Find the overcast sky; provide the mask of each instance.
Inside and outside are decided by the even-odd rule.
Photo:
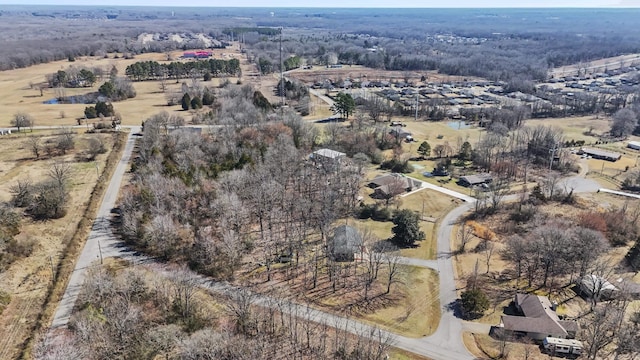
[[[621,7],[640,7],[640,0],[515,0],[459,0],[455,1],[409,0],[319,0],[294,1],[290,0],[236,0],[232,1],[212,0],[183,0],[179,1],[173,0],[0,0],[0,5],[7,4],[36,4],[59,5],[74,5],[151,6],[166,6],[170,7],[183,6],[199,6],[214,7],[218,6],[255,7],[379,7],[389,7],[430,8],[443,7],[474,8],[481,7],[485,8],[498,7]]]

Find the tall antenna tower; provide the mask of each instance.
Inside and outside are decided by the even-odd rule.
[[[282,44],[282,37],[283,27],[280,27],[280,39],[279,43],[280,65],[280,87],[281,103],[281,107],[283,108],[285,104],[284,83],[283,68],[282,49],[283,51]]]

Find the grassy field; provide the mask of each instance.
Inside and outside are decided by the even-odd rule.
[[[0,274],[0,290],[12,295],[11,301],[0,317],[0,358],[14,358],[24,340],[30,335],[30,331],[43,308],[48,286],[52,278],[52,267],[56,268],[64,255],[65,246],[75,235],[78,224],[83,217],[97,179],[96,163],[100,173],[103,169],[108,153],[99,155],[95,163],[76,162],[74,153],[83,151],[89,137],[101,137],[108,150],[112,148],[114,140],[111,134],[82,134],[77,137],[76,150],[55,160],[62,160],[70,164],[72,170],[70,198],[67,215],[60,219],[45,221],[33,221],[26,217],[22,221],[21,233],[16,236],[19,241],[30,240],[35,242],[34,252],[28,257],[17,261],[5,271]],[[45,180],[52,160],[34,160],[25,145],[26,133],[0,139],[0,200],[7,202],[10,198],[10,188],[17,180],[29,177],[35,182]],[[51,137],[45,135],[43,141]]]
[[[137,55],[135,59],[91,57],[85,57],[77,58],[75,62],[61,61],[38,65],[22,69],[0,72],[0,106],[4,110],[0,115],[0,127],[8,126],[13,115],[18,112],[26,112],[34,118],[36,125],[73,125],[77,124],[76,118],[83,117],[86,104],[43,104],[44,101],[56,98],[56,89],[43,89],[42,97],[37,86],[46,82],[45,76],[60,70],[65,70],[72,65],[78,67],[102,67],[107,74],[114,65],[118,70],[119,76],[124,76],[126,67],[134,62],[151,60],[161,62],[167,62],[167,54],[155,53]],[[189,120],[192,115],[188,112],[184,112],[179,105],[168,107],[166,95],[162,92],[159,81],[146,81],[133,83],[137,94],[136,98],[114,103],[115,110],[121,114],[125,125],[139,125],[141,121],[163,110],[178,113]],[[242,71],[248,73],[251,67],[237,50],[228,49],[214,50],[214,57],[226,59],[233,57],[240,58]],[[65,89],[65,96],[80,95],[96,91],[105,79],[97,82],[93,88]],[[179,83],[168,81],[166,92],[180,90],[182,81],[190,83],[190,79],[183,79]],[[208,86],[216,86],[225,79],[219,78],[207,83]],[[172,58],[177,58],[181,52],[172,52]],[[232,82],[236,82],[238,78],[228,78]],[[270,97],[270,92],[263,92]],[[60,116],[63,111],[66,117]]]
[[[377,325],[383,328],[405,336],[418,338],[429,335],[436,331],[440,318],[440,307],[438,290],[439,286],[437,273],[433,270],[408,266],[402,266],[406,281],[403,286],[405,290],[405,296],[398,303],[384,308],[373,313],[362,316],[363,320]]]

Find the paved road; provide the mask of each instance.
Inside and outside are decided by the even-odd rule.
[[[602,188],[598,190],[601,192],[604,192],[618,195],[623,196],[639,199],[640,199],[640,195],[617,191]]]
[[[408,196],[425,189],[429,189],[440,192],[442,193],[467,202],[475,202],[475,198],[468,195],[463,194],[450,189],[445,188],[441,186],[439,186],[411,177],[412,180],[418,181],[422,184],[420,188],[407,193],[400,196],[403,197]]]
[[[429,268],[437,271],[438,269],[438,264],[437,260],[427,260],[407,257],[403,257],[399,256],[397,259],[399,264],[420,267],[425,268]]]
[[[67,325],[87,272],[91,265],[102,258],[121,256],[125,249],[111,232],[109,221],[110,212],[115,206],[123,177],[128,167],[130,158],[135,144],[135,138],[133,134],[140,131],[140,128],[133,127],[128,136],[123,155],[118,164],[108,186],[98,212],[87,241],[78,259],[74,270],[69,280],[67,288],[55,313],[51,328],[55,329]]]

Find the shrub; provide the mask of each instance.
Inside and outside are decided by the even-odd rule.
[[[408,160],[406,161],[400,161],[396,159],[391,159],[383,162],[380,166],[381,169],[390,170],[396,173],[411,173],[413,170],[413,166],[409,164]]]
[[[478,237],[485,240],[490,241],[494,240],[496,238],[496,234],[491,230],[485,226],[475,221],[470,221],[466,224],[470,226],[474,229],[473,230],[474,234]]]
[[[387,221],[391,220],[391,211],[385,207],[381,207],[377,204],[364,204],[359,208],[357,215],[360,219],[371,219],[377,221]]]

